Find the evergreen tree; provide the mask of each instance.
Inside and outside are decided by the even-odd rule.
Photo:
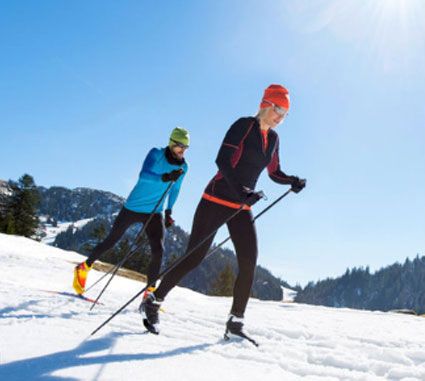
[[[107,228],[103,222],[100,222],[99,224],[94,227],[90,236],[93,240],[90,240],[84,243],[82,247],[82,251],[86,254],[90,253],[96,246],[98,244],[104,240],[106,238],[107,234]]]
[[[138,251],[132,255],[124,265],[127,268],[138,272],[146,275],[151,256],[151,250],[148,239],[146,234],[144,234],[138,246]],[[126,255],[130,252],[131,246],[129,239],[124,239],[120,247],[120,260]]]
[[[54,244],[54,246],[68,250],[77,250],[78,248],[74,245],[73,244],[74,230],[73,225],[70,225],[67,229],[66,231],[60,233],[56,238]]]
[[[13,214],[11,210],[9,210],[3,222],[2,227],[0,230],[1,231],[7,234],[11,234],[11,235],[15,234],[15,220]]]
[[[93,229],[93,233],[92,236],[99,242],[103,241],[106,237],[107,233],[107,231],[106,227],[104,223],[101,223],[101,224]]]
[[[220,296],[231,296],[233,293],[233,289],[234,283],[236,278],[230,263],[227,263],[223,270],[219,273],[215,283],[214,283],[211,291],[211,295]]]
[[[17,183],[9,182],[13,191],[13,195],[10,202],[7,207],[7,213],[2,230],[9,234],[15,234],[30,237],[34,235],[39,223],[38,217],[36,213],[40,198],[33,178],[29,174],[24,174],[18,181]]]
[[[348,269],[343,276],[335,279],[328,279],[314,283],[310,282],[306,287],[297,294],[296,301],[306,303],[338,307],[345,307],[387,311],[395,309],[408,309],[413,310],[420,314],[425,312],[425,290],[423,286],[425,282],[425,257],[417,257],[412,261],[407,258],[403,265],[396,263],[371,274],[369,267]]]
[[[168,259],[165,264],[165,267],[169,268],[171,266],[179,259],[179,255],[176,253],[174,252],[169,255]]]
[[[108,250],[104,253],[102,255],[100,258],[103,262],[106,262],[115,265],[121,261],[128,252],[128,250],[130,246],[129,242],[127,238],[123,238],[117,245]],[[127,267],[129,266],[124,266]]]

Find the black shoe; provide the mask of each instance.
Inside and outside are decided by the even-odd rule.
[[[231,336],[234,335],[243,339],[247,340],[257,347],[260,345],[253,339],[247,335],[243,332],[243,318],[231,314],[226,324],[226,330],[224,335],[224,339],[226,340],[230,340]]]
[[[239,336],[242,332],[243,326],[243,318],[239,317],[236,316],[231,314],[226,324],[226,334],[229,333],[234,334]]]
[[[157,300],[153,293],[149,293],[143,300],[139,307],[139,311],[143,317],[143,323],[148,331],[155,334],[159,334],[159,311],[161,304],[161,302]]]

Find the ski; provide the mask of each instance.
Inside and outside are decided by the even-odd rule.
[[[252,344],[257,347],[259,347],[259,344],[253,339],[244,333],[242,332],[238,333],[231,333],[229,334],[234,335],[248,341]],[[227,329],[224,335],[224,340],[227,341],[231,340],[231,338],[229,335]]]
[[[39,290],[41,291],[52,294],[61,295],[63,296],[76,298],[87,302],[99,304],[99,305],[103,305],[103,303],[97,301],[97,302],[93,299],[85,296],[69,292],[62,291],[48,290]]]

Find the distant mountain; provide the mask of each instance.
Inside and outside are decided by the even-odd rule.
[[[98,216],[108,216],[119,211],[124,203],[124,198],[118,196],[110,192],[108,192],[86,188],[77,188],[72,190],[62,187],[49,187],[51,188],[38,187],[41,198],[41,202],[39,208],[39,214],[51,217],[57,221],[66,221],[71,222]]]
[[[406,259],[405,264],[396,263],[371,274],[368,267],[348,269],[343,276],[333,279],[329,278],[315,283],[311,282],[303,289],[299,291],[295,299],[296,302],[335,307],[346,307],[362,309],[386,311],[404,309],[413,310],[419,313],[425,313],[425,256],[421,257],[417,256],[414,260]]]

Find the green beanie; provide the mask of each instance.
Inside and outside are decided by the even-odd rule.
[[[178,127],[174,128],[171,134],[169,144],[170,147],[174,146],[176,141],[177,142],[183,144],[186,146],[189,146],[190,140],[189,132],[185,129],[183,128]]]

